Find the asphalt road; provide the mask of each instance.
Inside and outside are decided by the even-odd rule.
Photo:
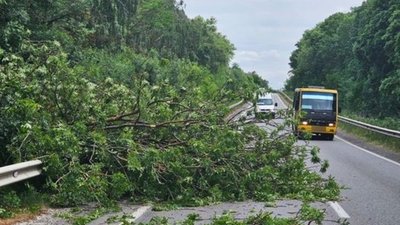
[[[340,203],[345,211],[351,216],[349,220],[351,225],[395,225],[400,224],[400,164],[383,159],[367,152],[356,146],[351,145],[339,137],[336,137],[334,141],[322,141],[314,140],[310,143],[320,148],[321,158],[329,160],[330,166],[328,172],[331,176],[335,177],[338,182],[346,188],[342,192],[343,199]]]
[[[342,201],[338,202],[350,217],[349,221],[351,225],[400,225],[400,163],[391,160],[375,154],[371,151],[354,145],[346,141],[338,135],[333,141],[315,140],[311,140],[310,144],[320,147],[320,157],[329,161],[330,167],[327,174],[336,178],[337,182],[345,187],[342,193]],[[274,96],[279,102],[279,96]]]

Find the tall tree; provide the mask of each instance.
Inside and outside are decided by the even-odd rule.
[[[400,104],[395,94],[397,89],[389,83],[397,83],[399,67],[398,61],[400,44],[398,31],[399,27],[399,5],[397,0],[368,0],[361,6],[346,14],[339,13],[330,17],[311,30],[307,31],[297,45],[297,49],[293,53],[291,57],[292,76],[286,81],[286,89],[292,89],[297,86],[316,84],[339,89],[343,106],[347,109],[367,116],[398,116]]]

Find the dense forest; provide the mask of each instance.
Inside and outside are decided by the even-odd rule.
[[[350,13],[338,13],[331,16],[314,28],[305,32],[301,40],[296,44],[297,48],[291,55],[290,62],[292,73],[285,85],[285,89],[290,91],[297,87],[312,85],[324,86],[330,88],[337,88],[339,91],[342,108],[365,117],[381,118],[386,117],[398,118],[400,114],[400,2],[396,0],[367,0],[360,7],[354,8]]]
[[[316,172],[308,171],[304,162],[308,149],[294,146],[296,140],[293,135],[276,132],[267,133],[249,124],[239,131],[237,125],[224,121],[231,105],[242,99],[251,100],[254,92],[260,88],[269,89],[268,83],[254,72],[244,72],[237,64],[229,65],[235,48],[225,36],[217,31],[215,20],[198,17],[191,19],[184,14],[184,2],[172,0],[52,0],[34,1],[0,0],[0,166],[39,158],[43,163],[43,174],[31,182],[16,184],[0,190],[0,217],[10,216],[13,209],[37,199],[38,193],[43,194],[47,205],[73,206],[95,201],[105,205],[122,198],[146,201],[172,201],[185,204],[200,205],[211,202],[252,198],[267,200],[277,196],[305,197],[308,201],[317,198],[335,199],[340,191],[332,179],[324,180]],[[319,160],[313,148],[313,161],[321,164],[325,170],[328,163]],[[248,151],[250,141],[254,151]]]

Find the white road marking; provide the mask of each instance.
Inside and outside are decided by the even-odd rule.
[[[131,215],[133,219],[129,219],[128,221],[129,223],[133,223],[139,218],[144,215],[147,211],[151,210],[151,207],[149,206],[143,206],[139,208],[136,211],[131,214]]]
[[[333,202],[329,201],[328,203],[334,210],[341,219],[349,219],[350,217],[346,212],[337,202]]]
[[[357,148],[357,149],[369,154],[386,161],[398,166],[400,166],[400,163],[397,162],[382,156],[365,149],[349,142],[345,140],[344,139],[337,136],[336,137],[336,138],[356,148]]]

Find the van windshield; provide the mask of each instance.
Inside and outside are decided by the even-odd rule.
[[[258,99],[257,104],[258,105],[273,105],[273,103],[272,99]]]

